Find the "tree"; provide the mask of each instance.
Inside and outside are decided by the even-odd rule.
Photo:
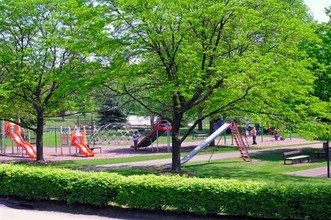
[[[306,68],[307,62],[298,47],[301,40],[310,36],[311,32],[306,26],[307,20],[306,9],[301,1],[293,1],[271,0],[266,1],[208,0],[194,1],[190,0],[176,1],[166,1],[156,0],[146,1],[116,0],[110,6],[114,19],[113,38],[122,40],[122,49],[125,53],[130,65],[121,65],[116,72],[116,84],[112,88],[127,95],[154,114],[172,123],[172,172],[180,172],[180,154],[181,144],[198,123],[205,119],[225,112],[229,115],[247,112],[266,115],[274,119],[286,118],[295,121],[305,119],[303,110],[298,113],[299,107],[304,99],[313,81],[313,76]],[[188,116],[194,115],[197,119],[192,128],[181,137],[180,132],[181,122]]]
[[[93,61],[92,52],[98,51],[98,43],[102,36],[103,23],[99,15],[99,9],[86,1],[76,0],[61,1],[57,0],[0,0],[0,72],[1,118],[19,123],[21,118],[21,125],[29,128],[36,133],[37,161],[43,161],[43,129],[45,117],[52,116],[58,112],[75,108],[77,98],[88,91],[93,83],[92,77],[98,70],[99,64]]]
[[[98,111],[99,116],[100,114],[99,124],[104,125],[108,123],[125,123],[126,121],[126,117],[127,117],[118,107],[114,101],[115,100],[109,99],[102,103],[102,105]]]
[[[321,101],[316,105],[312,105],[310,111],[311,116],[316,118],[316,120],[324,123],[319,123],[320,126],[328,128],[329,129],[322,129],[317,125],[314,132],[318,138],[329,139],[331,130],[330,126],[331,118],[331,86],[330,88],[331,80],[331,45],[330,47],[331,39],[331,20],[328,22],[320,24],[315,23],[314,27],[318,39],[311,41],[307,41],[303,46],[310,58],[311,62],[310,68],[316,77],[316,79],[314,82],[314,91],[311,93]],[[326,10],[326,14],[331,18],[331,6]]]

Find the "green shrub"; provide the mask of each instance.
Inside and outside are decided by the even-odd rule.
[[[0,165],[0,196],[13,196],[28,199],[48,199],[65,201],[69,203],[79,203],[100,206],[109,204],[151,210],[171,210],[179,212],[191,212],[201,214],[221,214],[270,218],[279,218],[326,219],[330,219],[331,213],[331,187],[302,185],[281,185],[258,182],[233,180],[188,178],[177,176],[164,176],[146,175],[125,177],[120,175],[101,172],[86,172],[40,167],[30,167],[18,165]]]
[[[97,206],[106,205],[116,194],[117,190],[115,190],[116,181],[122,178],[122,176],[115,174],[108,174],[104,175],[104,173],[86,172],[40,167],[32,167],[12,165],[0,165],[0,195],[21,197],[27,199],[35,199],[39,200],[44,199],[50,199],[69,202],[67,203],[76,203],[89,204]]]

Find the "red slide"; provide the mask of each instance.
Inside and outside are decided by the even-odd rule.
[[[31,158],[36,158],[36,153],[32,145],[29,143],[23,140],[23,139],[19,133],[17,132],[11,132],[10,129],[7,129],[8,127],[7,126],[12,126],[10,125],[6,125],[6,129],[6,134],[10,136],[13,141],[14,141],[17,146],[22,147],[26,151],[28,156]],[[15,126],[17,126],[16,124]]]
[[[78,148],[81,154],[87,157],[90,156],[94,156],[94,151],[93,153],[87,145],[86,145],[85,141],[85,137],[84,133],[78,132],[76,132],[71,135],[72,145]]]

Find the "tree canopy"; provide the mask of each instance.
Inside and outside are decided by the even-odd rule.
[[[103,24],[101,18],[95,9],[85,1],[71,0],[65,1],[55,0],[5,0],[0,3],[0,70],[1,80],[0,84],[1,112],[2,118],[18,123],[20,118],[22,126],[27,126],[37,133],[37,160],[43,160],[42,141],[44,118],[61,111],[73,109],[76,103],[75,99],[88,91],[89,86],[93,83],[92,77],[98,70],[100,65],[91,59],[91,54],[98,50],[98,39],[102,39],[102,33]]]
[[[316,77],[314,84],[314,90],[312,93],[321,101],[317,104],[312,106],[311,111],[311,115],[316,118],[317,123],[314,126],[314,133],[320,138],[329,139],[331,136],[331,130],[330,126],[331,120],[331,66],[331,49],[330,45],[331,41],[331,19],[327,22],[319,24],[315,23],[314,28],[318,39],[314,41],[309,41],[304,44],[305,50],[309,56],[311,65],[310,68]],[[331,16],[331,7],[325,11],[330,18]]]
[[[315,79],[307,68],[308,62],[299,46],[303,39],[310,38],[313,34],[310,28],[306,8],[301,1],[287,1],[277,0],[259,1],[215,0],[194,1],[190,0],[176,1],[172,0],[168,1],[154,0],[149,1],[115,0],[109,7],[114,20],[113,38],[121,39],[128,65],[123,65],[117,69],[116,89],[128,95],[154,114],[170,121],[173,127],[172,135],[172,169],[176,172],[180,170],[180,145],[190,132],[183,136],[178,135],[181,123],[186,117],[196,115],[195,126],[202,120],[219,114],[236,115],[247,113],[258,115],[266,120],[285,121],[291,123],[303,123],[308,118],[305,109],[306,104],[317,101],[307,96]]]
[[[308,132],[318,122],[313,116],[329,115],[320,105],[327,106],[329,96],[327,88],[329,80],[329,62],[327,52],[314,43],[317,38],[306,8],[301,0],[166,0],[99,0],[95,1],[69,0],[0,0],[0,80],[1,118],[27,124],[37,133],[37,160],[43,160],[42,147],[42,135],[44,118],[61,111],[95,105],[89,95],[93,87],[102,84],[112,92],[126,97],[120,98],[126,102],[134,101],[151,113],[172,123],[172,171],[180,172],[180,156],[181,144],[198,123],[207,118],[215,118],[224,114],[231,116],[249,115],[260,123],[285,123]],[[325,46],[329,41],[329,26],[325,25],[317,34]],[[179,135],[182,123],[193,118],[195,122],[185,135]],[[307,55],[307,48],[311,48],[310,59]],[[316,47],[309,47],[307,42],[311,42]],[[315,62],[312,69],[312,57]],[[117,101],[111,98],[106,100]]]

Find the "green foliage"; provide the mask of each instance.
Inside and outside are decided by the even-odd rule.
[[[51,168],[33,168],[25,166],[1,165],[0,170],[1,187],[0,194],[7,196],[15,196],[28,199],[35,199],[39,200],[44,199],[53,199],[63,201],[70,203],[76,203],[89,204],[99,206],[107,204],[114,196],[116,194],[113,188],[116,182],[121,178],[119,175],[113,174],[103,176],[102,173],[87,173],[76,171],[63,170]]]
[[[330,132],[331,128],[330,121],[331,123],[331,89],[330,85],[331,81],[331,52],[330,54],[331,49],[330,45],[331,41],[331,20],[330,22],[319,24],[314,24],[314,29],[316,34],[316,38],[312,41],[308,40],[304,42],[303,47],[310,59],[310,69],[316,77],[314,84],[314,90],[310,92],[319,99],[319,102],[310,103],[310,108],[306,108],[305,111],[309,112],[310,116],[315,118],[315,122],[309,130],[313,130],[316,134],[317,137],[329,140],[331,136]],[[329,16],[330,14],[330,10],[328,10]]]
[[[50,116],[63,110],[70,110],[76,104],[75,99],[70,99],[73,95],[82,102],[81,97],[76,95],[80,92],[86,92],[85,88],[89,86],[92,80],[93,73],[97,67],[97,62],[87,61],[91,48],[96,49],[97,42],[90,44],[91,39],[97,40],[102,34],[95,33],[102,24],[97,16],[98,12],[92,7],[88,7],[81,1],[72,0],[68,1],[52,1],[44,0],[14,1],[10,0],[1,3],[0,30],[2,34],[0,45],[1,80],[0,89],[7,95],[3,97],[6,105],[1,109],[3,118],[22,118],[26,120],[35,119],[37,113],[43,112],[44,116]],[[6,108],[8,104],[10,109]]]
[[[116,104],[114,100],[105,100],[99,110],[98,113],[100,115],[98,123],[100,124],[98,125],[105,125],[109,123],[126,123],[126,116],[119,108]]]
[[[171,210],[179,212],[191,212],[199,214],[221,214],[243,216],[249,216],[265,218],[298,218],[321,219],[330,219],[331,213],[330,206],[331,188],[323,186],[311,186],[303,184],[297,185],[269,184],[262,182],[243,181],[237,180],[186,178],[178,176],[161,176],[149,175],[125,177],[115,174],[62,170],[51,168],[31,167],[15,165],[0,165],[0,195],[20,197],[27,199],[49,199],[65,201],[69,203],[77,203],[90,204],[96,206],[106,205],[110,203],[114,205],[154,210]]]
[[[127,95],[149,111],[171,122],[173,126],[173,164],[178,165],[178,157],[180,145],[187,136],[179,137],[180,123],[193,119],[196,125],[204,119],[226,113],[231,116],[236,116],[246,114],[264,124],[274,122],[294,124],[300,127],[313,119],[309,117],[307,109],[317,102],[309,93],[312,89],[315,78],[307,68],[309,64],[304,52],[298,47],[303,40],[314,37],[313,30],[308,22],[306,8],[301,1],[268,0],[220,1],[209,0],[199,1],[186,0],[180,1],[171,0],[167,1],[152,0],[145,2],[130,0],[116,0],[114,5],[109,5],[109,10],[114,12],[114,28],[113,37],[122,39],[125,48],[124,52],[130,65],[122,65],[118,68],[117,77],[113,87]],[[180,167],[173,167],[174,171],[178,171]]]
[[[93,53],[97,51],[106,34],[102,32],[105,23],[100,15],[103,7],[93,6],[89,1],[71,0],[66,1],[34,0],[10,0],[1,2],[0,9],[0,74],[1,78],[0,85],[1,102],[0,115],[2,119],[11,120],[18,123],[21,118],[22,125],[34,131],[37,137],[37,160],[43,160],[42,141],[44,118],[53,116],[60,112],[68,110],[87,110],[93,102],[88,96],[84,96],[94,84],[94,76],[102,64],[92,59]]]

